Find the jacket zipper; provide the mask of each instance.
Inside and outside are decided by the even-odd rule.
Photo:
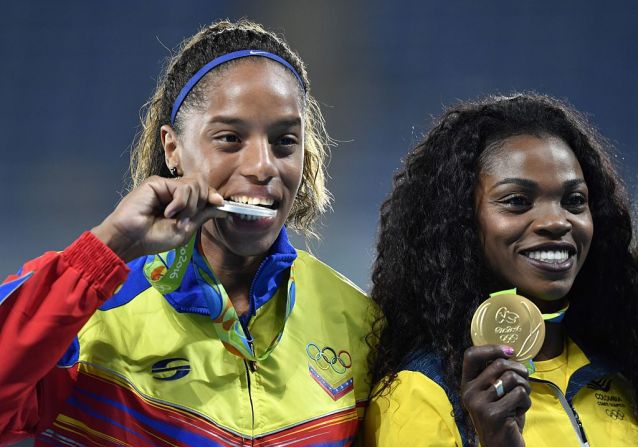
[[[249,300],[250,304],[248,316],[250,316],[247,319],[240,317],[239,320],[252,352],[255,356],[254,343],[252,335],[249,330],[248,326],[248,322],[251,317],[255,311],[253,308],[254,281],[260,273],[265,263],[265,259],[262,261],[255,274],[253,281],[249,290]],[[245,361],[245,362],[251,372],[256,372],[258,368],[257,367],[257,362],[250,360]]]
[[[249,310],[248,314],[250,318],[256,310],[253,307],[254,300],[253,299],[255,281],[258,277],[262,270],[266,262],[266,257],[261,262],[253,278],[253,280],[249,289]],[[244,330],[247,331],[248,319],[246,319],[245,324]],[[244,322],[242,318],[239,319],[244,327]]]
[[[548,385],[558,399],[571,422],[575,432],[578,437],[582,447],[589,447],[588,441],[583,427],[578,414],[573,407],[568,401],[558,386],[551,382],[534,378],[530,378],[530,382],[542,383]]]
[[[253,401],[252,396],[251,377],[251,373],[252,367],[250,367],[250,361],[244,360],[247,382],[249,399],[251,410],[251,432],[252,436],[249,445],[254,446],[254,437],[255,415]],[[251,343],[251,349],[252,347],[252,341]]]

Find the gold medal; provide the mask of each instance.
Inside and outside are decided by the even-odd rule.
[[[474,346],[489,344],[502,344],[510,346],[515,350],[514,360],[523,363],[537,355],[541,348],[545,337],[545,327],[543,316],[538,308],[528,299],[516,294],[514,289],[493,294],[476,309],[471,324],[471,336]]]

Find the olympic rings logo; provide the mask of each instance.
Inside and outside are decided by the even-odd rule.
[[[499,339],[505,343],[515,343],[518,339],[519,338],[518,334],[504,334],[499,336]]]
[[[344,350],[337,352],[332,348],[327,346],[322,348],[313,343],[308,343],[306,347],[306,351],[309,358],[314,361],[319,368],[323,370],[332,369],[335,373],[344,374],[346,370],[351,368],[352,364],[352,359],[350,354],[348,351]]]
[[[624,414],[621,410],[615,410],[605,409],[606,413],[610,418],[618,420],[623,420],[625,415]]]

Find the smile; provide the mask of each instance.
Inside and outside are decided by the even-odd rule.
[[[576,251],[574,247],[568,246],[563,246],[557,247],[545,246],[519,252],[532,266],[548,272],[559,273],[568,271],[574,266]]]
[[[261,206],[272,208],[275,201],[271,198],[263,198],[244,196],[230,196],[230,200],[235,202]]]
[[[554,264],[565,262],[570,256],[567,250],[559,250],[555,251],[534,251],[523,253],[523,255],[535,260],[542,262]]]
[[[275,200],[271,198],[257,197],[253,197],[241,195],[232,195],[229,199],[234,202],[252,205],[259,206],[271,209],[277,209]],[[268,220],[272,220],[272,217],[261,217],[252,215],[240,214],[235,214],[239,219],[245,221]],[[231,216],[229,213],[229,219]]]

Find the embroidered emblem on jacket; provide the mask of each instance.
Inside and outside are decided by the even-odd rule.
[[[591,389],[607,392],[610,390],[611,384],[611,379],[607,378],[606,379],[594,380],[593,380],[587,384],[587,387]]]
[[[306,344],[306,350],[308,361],[309,372],[311,376],[333,400],[337,400],[353,390],[353,381],[352,374],[350,370],[352,366],[352,358],[349,352],[345,350],[337,350],[329,346],[323,346],[313,343]]]
[[[613,409],[615,410],[606,409],[605,411],[608,416],[613,419],[618,420],[623,420],[625,415],[622,411],[623,410]]]
[[[600,379],[591,381],[587,384],[587,388],[594,390],[593,395],[594,396],[597,410],[601,416],[606,417],[614,421],[624,421],[627,411],[627,404],[621,393],[614,386],[613,378],[605,377]]]
[[[192,370],[186,358],[169,358],[167,359],[163,359],[152,365],[151,372],[156,380],[169,381],[177,380],[187,375]]]

